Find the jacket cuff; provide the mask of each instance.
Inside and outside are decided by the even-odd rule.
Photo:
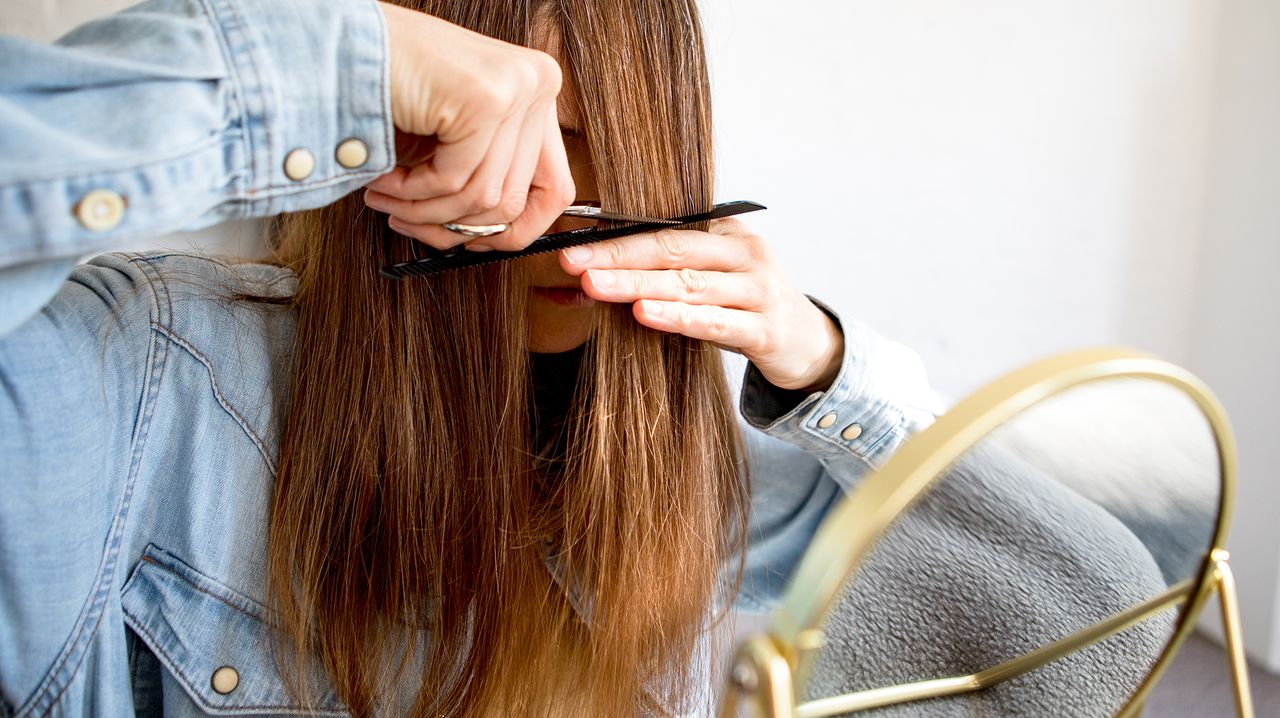
[[[811,301],[833,319],[844,336],[844,353],[838,376],[826,391],[807,394],[772,386],[753,364],[747,363],[739,409],[746,421],[754,428],[799,447],[820,460],[854,458],[876,469],[910,433],[926,426],[943,410],[943,401],[929,385],[922,361],[912,350],[881,337],[863,323],[841,319],[831,308],[810,296]]]
[[[246,181],[231,198],[241,216],[263,216],[324,206],[394,168],[394,134],[390,106],[388,38],[384,18],[375,0],[203,0],[217,23],[238,96],[247,169]]]

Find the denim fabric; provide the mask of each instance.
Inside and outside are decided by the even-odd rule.
[[[384,20],[373,0],[152,0],[121,13],[81,26],[52,45],[0,36],[0,208],[0,332],[6,331],[47,302],[77,257],[119,246],[128,240],[205,227],[228,218],[263,216],[326,205],[394,167]],[[75,207],[89,191],[108,189],[125,198],[123,221],[108,231],[89,231],[76,220]],[[349,138],[361,139],[369,149],[368,161],[357,169],[345,169],[335,160],[336,145]],[[285,156],[297,147],[309,150],[317,162],[314,172],[301,182],[284,175]],[[61,267],[46,263],[63,257]]]
[[[288,381],[294,317],[288,310],[224,301],[222,290],[288,297],[296,283],[289,271],[267,265],[228,265],[186,254],[103,255],[73,269],[76,256],[125,239],[206,225],[231,216],[255,216],[324,205],[390,168],[394,160],[387,98],[385,36],[381,15],[369,0],[159,0],[77,30],[55,46],[0,39],[0,144],[7,152],[0,179],[0,481],[0,716],[295,715],[305,711],[283,688],[266,637],[265,556],[267,516],[278,454],[277,434]],[[915,355],[846,318],[844,364],[832,389],[804,397],[777,391],[748,367],[741,405],[754,500],[743,608],[768,610],[830,505],[938,409]],[[124,221],[111,232],[91,233],[75,222],[74,205],[87,190],[111,188],[128,198]],[[306,183],[282,176],[283,155],[299,145],[311,148],[319,166]],[[332,147],[353,135],[368,142],[370,162],[355,171],[333,162]],[[321,690],[313,709],[323,715],[344,714],[332,692]],[[224,694],[211,679],[225,665],[237,671],[238,685]],[[854,421],[864,427],[860,437],[846,442],[839,433]],[[840,419],[824,429],[817,422],[830,411]],[[311,685],[327,685],[318,671]]]
[[[224,266],[208,259],[177,254],[144,256],[111,254],[78,267],[54,299],[35,316],[0,340],[0,380],[6,389],[0,409],[7,502],[0,511],[0,675],[6,703],[21,715],[118,715],[153,708],[175,716],[203,711],[288,712],[289,701],[269,659],[263,632],[266,513],[275,470],[276,434],[292,335],[292,315],[284,310],[224,301],[216,287],[285,297],[294,288],[288,271],[263,265]],[[859,346],[890,346],[869,331],[845,324],[847,356],[833,389],[813,395],[762,429],[744,425],[753,494],[752,536],[740,605],[750,610],[768,610],[830,505],[904,438],[909,407],[865,392],[879,359]],[[846,442],[813,424],[812,415],[829,410],[866,424],[868,443]],[[774,388],[753,379],[749,368],[742,413],[754,417],[780,402]],[[241,684],[228,696],[213,691],[209,677],[223,664],[237,668]],[[159,690],[145,691],[147,680],[156,680]],[[129,671],[140,662],[151,670]]]
[[[749,450],[752,499],[751,542],[738,601],[742,610],[769,611],[781,594],[826,511],[868,472],[879,467],[910,434],[923,428],[946,409],[944,399],[931,388],[921,358],[911,349],[882,337],[866,325],[851,318],[841,318],[823,302],[810,298],[841,327],[845,344],[841,369],[829,390],[805,395],[771,386],[751,363],[746,367],[739,409],[746,426],[744,438]],[[854,439],[843,439],[842,432],[855,425],[862,430]],[[819,424],[830,415],[826,428]]]
[[[288,310],[227,301],[221,289],[286,297],[295,288],[292,274],[277,267],[248,264],[229,266],[197,256],[108,254],[76,268],[50,304],[0,340],[0,426],[6,500],[0,512],[0,683],[7,706],[19,715],[122,715],[162,710],[168,715],[198,715],[205,711],[288,714],[292,706],[273,667],[264,637],[266,524],[294,319]],[[742,421],[753,496],[750,546],[740,605],[747,610],[769,610],[829,507],[905,438],[913,408],[867,391],[880,358],[864,349],[892,344],[845,321],[846,353],[839,378],[828,392],[815,393],[761,430]],[[841,440],[811,417],[829,410],[867,425],[867,442]],[[742,395],[743,414],[756,416],[780,402],[775,389],[750,377]],[[211,689],[210,676],[224,664],[237,668],[241,685],[225,696]],[[335,702],[317,706],[337,712]]]

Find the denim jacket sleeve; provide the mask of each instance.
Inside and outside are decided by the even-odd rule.
[[[749,546],[738,603],[740,609],[756,612],[769,611],[785,591],[786,584],[828,510],[871,471],[879,467],[913,433],[930,424],[945,409],[944,399],[931,388],[921,359],[913,350],[884,338],[862,322],[839,316],[822,302],[812,300],[839,325],[844,337],[844,354],[838,376],[826,391],[808,394],[780,389],[769,384],[754,365],[747,364],[739,408],[748,428],[744,432],[752,497]]]
[[[119,613],[123,526],[152,419],[169,346],[153,328],[170,322],[171,305],[154,291],[153,264],[105,254],[71,273],[78,257],[135,238],[210,225],[230,217],[258,216],[325,205],[389,169],[395,161],[387,91],[386,34],[381,13],[373,0],[155,0],[81,27],[52,45],[0,36],[0,298],[0,483],[7,493],[0,523],[0,685],[0,715],[63,715],[56,706],[75,705],[94,715],[131,715],[128,692],[75,690],[113,679],[85,666],[103,615]],[[298,182],[284,175],[284,157],[301,147],[313,155],[315,167]],[[336,145],[353,137],[368,148],[364,164],[348,168],[337,163]],[[109,649],[123,656],[124,643],[111,643]]]
[[[382,14],[373,0],[150,0],[128,10],[79,27],[53,44],[0,36],[0,184],[0,335],[8,332],[48,302],[80,255],[107,250],[128,240],[209,226],[229,218],[257,217],[326,205],[394,167],[394,142],[388,92],[387,40]],[[337,161],[335,148],[346,140],[358,140],[368,152],[363,164],[347,168]],[[286,158],[296,151],[311,158],[315,167],[298,180],[285,175]]]

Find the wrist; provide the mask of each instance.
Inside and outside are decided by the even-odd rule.
[[[813,306],[820,318],[820,348],[817,353],[818,358],[811,366],[806,379],[802,379],[801,387],[806,393],[825,392],[831,387],[838,375],[843,362],[844,348],[844,337],[842,331],[826,313]]]

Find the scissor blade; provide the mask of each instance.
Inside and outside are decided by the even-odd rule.
[[[610,212],[606,212],[597,207],[585,205],[573,205],[562,212],[562,216],[569,216],[602,220],[655,224],[679,224],[678,220],[647,217]]]
[[[608,226],[585,227],[539,237],[523,250],[512,252],[497,251],[477,252],[455,247],[449,251],[429,250],[431,256],[383,267],[379,273],[386,278],[396,280],[412,277],[425,277],[446,271],[510,260],[600,241],[652,231],[657,223],[640,223],[628,226]],[[737,201],[714,205],[709,211],[662,221],[676,225],[688,225],[765,209],[763,205],[748,201]]]

